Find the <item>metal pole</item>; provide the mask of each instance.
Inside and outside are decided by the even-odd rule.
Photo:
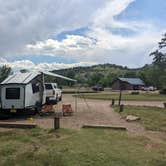
[[[118,105],[120,106],[121,104],[122,92],[122,86],[120,82],[120,92],[119,97],[119,101]]]
[[[75,112],[77,112],[77,98],[78,92],[77,87],[77,83],[76,83],[75,96]]]
[[[42,104],[45,102],[44,97],[44,73],[42,71],[41,75],[42,79]]]

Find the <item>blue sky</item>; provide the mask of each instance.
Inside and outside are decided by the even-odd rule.
[[[47,0],[43,1],[37,0],[35,2],[31,0],[27,1],[23,4],[21,0],[16,0],[9,3],[4,1],[0,0],[0,20],[1,24],[0,29],[0,65],[6,64],[14,68],[30,68],[39,70],[46,69],[55,69],[71,67],[83,65],[90,65],[102,63],[111,63],[131,67],[140,67],[148,63],[151,63],[151,59],[148,54],[155,49],[163,33],[166,33],[166,13],[166,0],[157,0],[155,1],[149,0],[94,0],[90,1],[86,0],[75,0],[71,1],[63,0]]]

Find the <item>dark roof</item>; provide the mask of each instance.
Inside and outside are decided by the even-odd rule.
[[[144,82],[139,78],[125,78],[119,77],[118,79],[121,81],[126,82],[132,85],[144,85]]]

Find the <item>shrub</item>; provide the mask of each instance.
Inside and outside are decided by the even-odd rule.
[[[159,91],[161,92],[158,93],[162,94],[166,94],[166,88]]]

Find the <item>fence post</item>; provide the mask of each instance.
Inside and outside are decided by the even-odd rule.
[[[163,103],[164,107],[165,109],[166,107],[166,102]]]
[[[115,102],[114,98],[113,100],[112,98],[112,106],[114,106]]]
[[[119,108],[119,112],[123,112],[124,109],[124,105],[122,103]]]
[[[57,116],[55,116],[54,119],[54,129],[56,130],[60,128],[60,118]]]

